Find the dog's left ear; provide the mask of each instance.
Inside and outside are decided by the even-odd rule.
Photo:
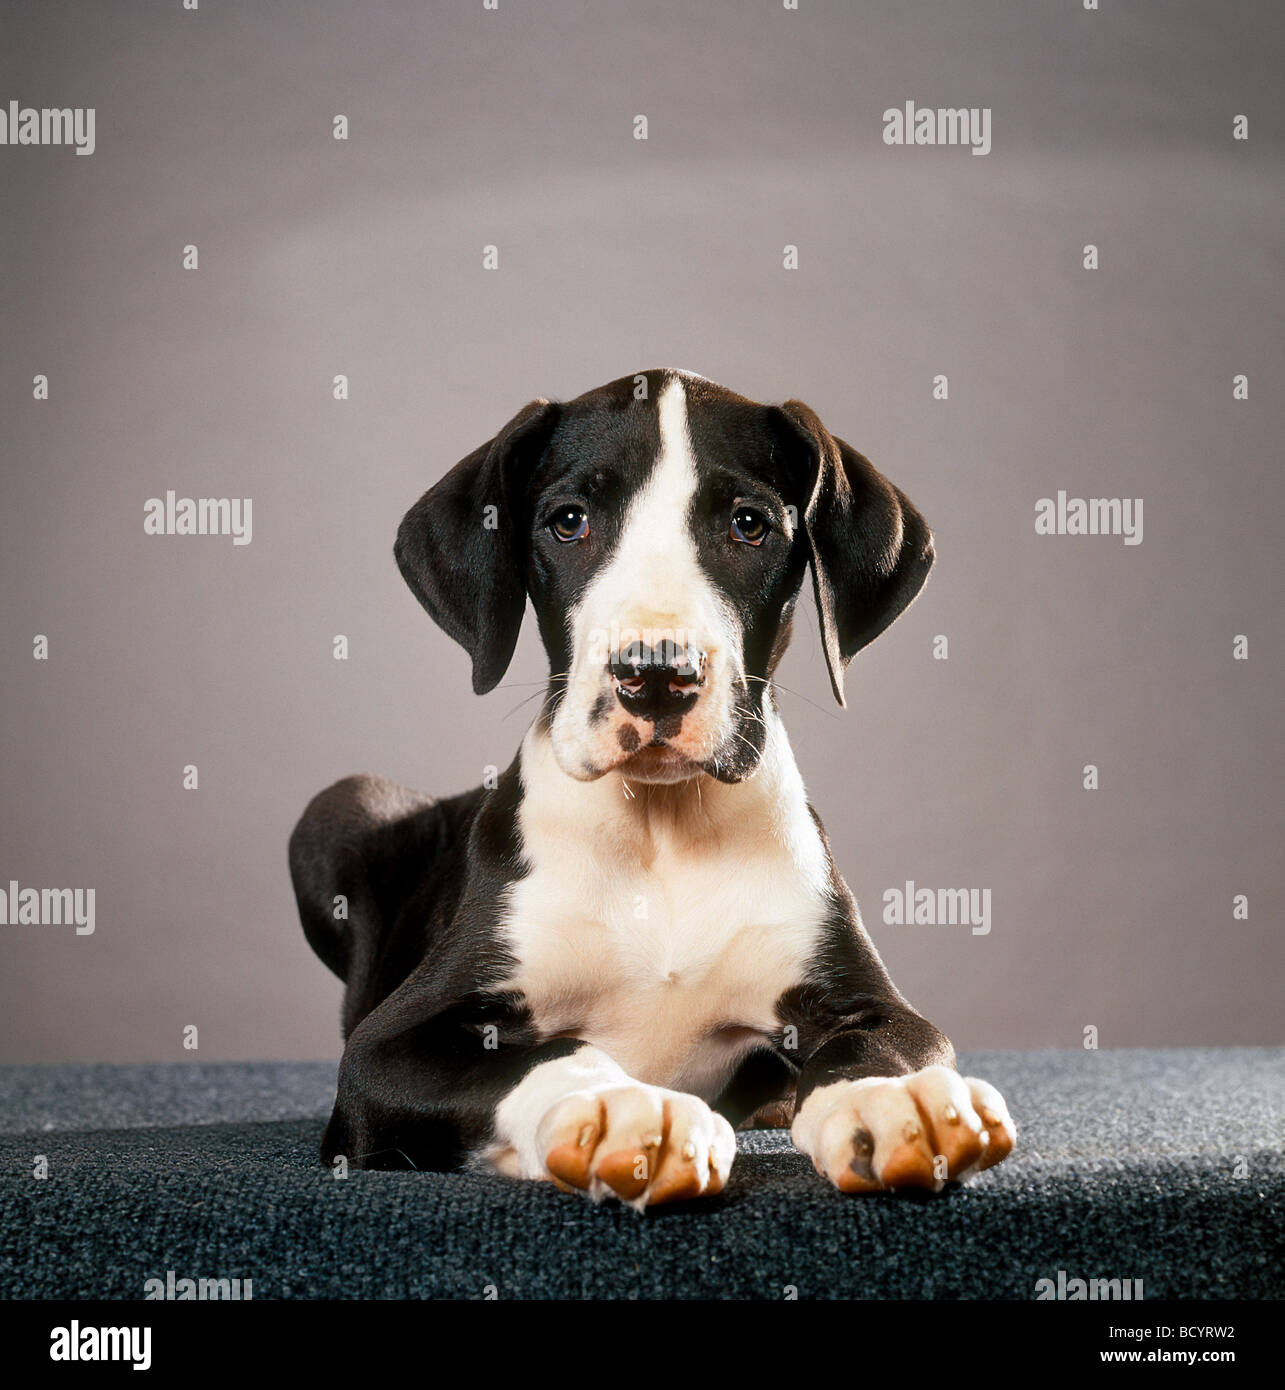
[[[905,610],[922,588],[934,559],[933,537],[922,516],[899,489],[886,480],[865,457],[829,432],[808,405],[792,399],[768,412],[786,454],[795,460],[801,497],[806,499],[801,521],[809,551],[823,646],[835,697],[844,706],[843,672],[853,656],[875,638]]]
[[[524,407],[496,436],[457,464],[408,511],[399,528],[394,553],[402,574],[415,596],[438,624],[471,655],[473,688],[478,695],[491,691],[504,676],[516,645],[526,604],[525,567],[526,481],[556,422],[557,407],[540,398]]]

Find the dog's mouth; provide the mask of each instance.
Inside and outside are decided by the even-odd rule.
[[[650,744],[629,755],[616,766],[615,771],[628,778],[632,777],[639,781],[667,783],[686,780],[701,774],[701,766],[679,750],[664,742]]]

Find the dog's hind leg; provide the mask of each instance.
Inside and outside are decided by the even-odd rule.
[[[402,909],[431,873],[451,842],[452,801],[440,803],[381,778],[361,774],[341,779],[312,799],[290,837],[289,864],[304,933],[319,958],[347,984],[343,1010],[343,1037],[412,969],[425,943],[398,940],[406,931],[399,921]]]

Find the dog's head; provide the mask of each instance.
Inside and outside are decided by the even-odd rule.
[[[930,530],[907,498],[797,400],[776,408],[752,402],[697,376],[655,370],[619,380],[566,403],[532,402],[423,496],[401,523],[395,551],[403,576],[431,616],[471,654],[476,692],[494,689],[508,667],[529,595],[551,663],[550,693],[544,711],[558,763],[572,777],[589,781],[617,768],[639,781],[673,783],[703,771],[725,782],[752,774],[765,745],[765,692],[790,636],[792,613],[806,570],[811,567],[825,655],[836,697],[841,704],[846,663],[904,610],[922,587],[934,558]]]

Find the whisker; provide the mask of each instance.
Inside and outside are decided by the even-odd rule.
[[[387,1153],[395,1153],[403,1157],[413,1170],[419,1171],[416,1164],[413,1161],[403,1150],[395,1147],[391,1147],[383,1150],[373,1151],[367,1153],[354,1156],[358,1160]]]
[[[789,694],[808,704],[826,717],[837,722],[841,722],[840,716],[797,691],[785,686],[778,681],[750,675],[746,675],[746,679],[757,681],[762,684]]]
[[[526,705],[540,696],[541,692],[537,690],[514,706],[507,714],[503,716],[501,722],[505,721],[511,717]]]
[[[733,731],[733,736],[737,738],[742,742],[757,756],[761,755],[762,750],[758,748],[746,737],[737,731]]]
[[[542,680],[521,682],[515,681],[505,682],[494,688],[501,690],[513,688],[524,688],[532,686],[542,686],[552,681],[566,681],[570,679],[570,672],[552,673]]]

